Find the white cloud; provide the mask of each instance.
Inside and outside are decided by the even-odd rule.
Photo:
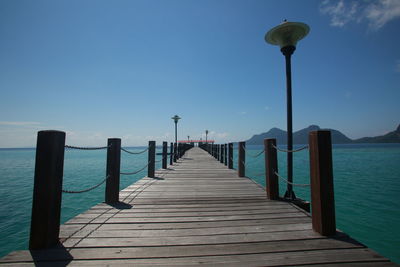
[[[377,31],[390,21],[400,17],[400,0],[391,0],[357,1],[353,0],[349,1],[339,0],[324,0],[320,6],[320,11],[322,14],[330,16],[331,20],[331,26],[338,27],[342,27],[351,22],[359,23],[363,21],[367,21],[369,29]]]
[[[270,107],[269,106],[265,106],[264,108],[266,111],[270,110]]]
[[[242,111],[238,113],[241,115],[246,115],[248,113],[246,111]]]
[[[365,15],[369,22],[370,29],[377,30],[384,26],[388,22],[400,16],[400,0],[382,0],[369,4],[365,10]]]
[[[358,3],[356,2],[352,2],[350,6],[347,1],[347,4],[342,0],[338,1],[325,1],[321,4],[320,9],[321,13],[326,14],[331,16],[331,25],[333,26],[342,27],[346,24],[355,19],[355,15],[357,11],[358,7]]]
[[[37,126],[41,124],[42,123],[37,122],[17,121],[0,121],[0,126]]]
[[[214,140],[218,143],[220,143],[229,142],[228,137],[232,136],[227,132],[221,132],[209,131],[208,138],[208,140]],[[201,134],[202,137],[205,141],[205,135]]]

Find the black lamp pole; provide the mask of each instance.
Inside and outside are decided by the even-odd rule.
[[[291,56],[295,50],[295,46],[287,46],[282,48],[281,47],[281,51],[285,57],[286,65],[286,74],[287,96],[287,148],[289,152],[287,154],[287,178],[289,182],[287,185],[287,190],[285,193],[284,198],[292,199],[296,199],[293,189],[292,182],[293,184],[293,155],[291,151],[293,150],[293,139],[292,116],[292,92],[291,69]]]
[[[177,148],[178,144],[177,143],[177,124],[179,119],[182,119],[177,115],[175,115],[175,116],[170,119],[173,119],[174,120],[175,126],[175,146],[173,146]],[[178,157],[176,156],[178,156],[177,153],[177,149],[173,149],[175,150],[174,153],[174,160],[176,161]]]
[[[288,148],[287,157],[287,190],[285,193],[284,198],[295,201],[296,197],[293,191],[293,141],[292,116],[292,92],[291,69],[291,56],[296,49],[297,42],[305,37],[308,33],[310,29],[307,24],[299,22],[289,22],[285,19],[284,22],[268,31],[265,37],[266,42],[275,45],[279,45],[284,56],[285,56],[286,66],[287,97],[287,150]]]

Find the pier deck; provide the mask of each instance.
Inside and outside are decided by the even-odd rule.
[[[62,244],[59,248],[39,251],[15,251],[0,260],[1,265],[34,265],[55,266],[68,264],[72,266],[136,265],[199,265],[256,266],[314,265],[389,266],[396,265],[342,233],[338,232],[336,236],[328,238],[313,232],[309,215],[290,203],[266,200],[265,190],[247,178],[239,178],[236,171],[229,169],[199,148],[193,148],[178,162],[166,170],[157,170],[155,179],[146,177],[128,187],[120,192],[120,204],[112,206],[102,203],[95,206],[62,225],[60,236]]]

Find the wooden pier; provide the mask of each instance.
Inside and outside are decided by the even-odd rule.
[[[119,192],[120,203],[113,205],[101,203],[61,225],[60,238],[61,244],[56,248],[50,249],[12,252],[0,260],[0,264],[6,266],[28,266],[32,265],[47,266],[110,266],[128,265],[132,266],[181,265],[270,266],[311,265],[392,266],[396,265],[339,231],[333,236],[326,237],[314,232],[310,215],[293,204],[277,200],[268,200],[264,189],[247,178],[238,176],[237,171],[230,169],[200,148],[194,147],[175,163],[166,169],[156,170],[154,178],[146,177]]]

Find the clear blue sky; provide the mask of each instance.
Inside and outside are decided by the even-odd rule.
[[[173,141],[174,127],[171,117],[176,114],[183,117],[179,124],[179,138],[200,138],[206,129],[217,142],[240,141],[275,127],[286,129],[286,102],[284,58],[277,47],[264,42],[264,33],[284,20],[306,22],[311,28],[310,34],[299,43],[292,59],[293,77],[293,115],[294,131],[315,124],[325,128],[338,129],[352,138],[379,135],[395,129],[399,123],[400,105],[400,0],[372,1],[322,1],[190,0],[70,1],[1,0],[0,8],[0,147],[31,147],[35,145],[37,130],[54,129],[67,131],[67,143],[73,145],[104,145],[107,137],[121,137],[124,145],[145,145],[149,139]]]

